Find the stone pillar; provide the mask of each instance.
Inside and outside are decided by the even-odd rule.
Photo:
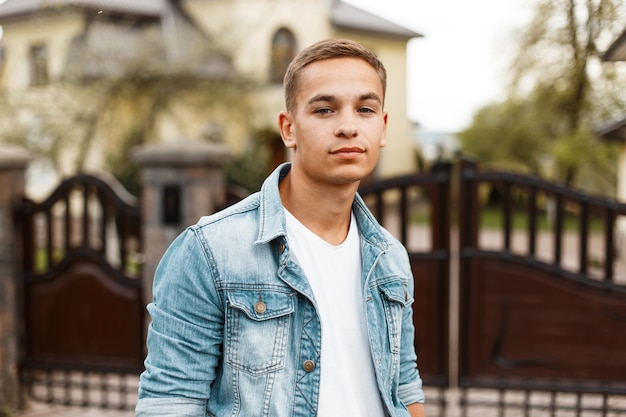
[[[134,150],[132,158],[140,166],[142,187],[141,200],[142,213],[143,267],[142,277],[145,290],[145,302],[152,300],[152,282],[158,262],[169,245],[184,228],[197,222],[201,216],[213,213],[225,203],[226,193],[225,177],[223,167],[230,158],[230,153],[225,146],[211,143],[191,140],[143,146]]]
[[[18,351],[19,335],[18,324],[20,284],[21,235],[17,229],[13,211],[25,195],[25,171],[32,158],[28,152],[20,148],[3,145],[0,148],[0,403],[2,407],[0,413],[20,408],[22,404],[21,391],[19,386],[18,367],[19,355]]]
[[[626,136],[621,144],[618,160],[617,181],[617,188],[616,197],[619,203],[626,203]],[[617,257],[620,258],[621,262],[626,262],[625,256],[626,252],[626,216],[619,216],[617,219],[616,230],[615,234]],[[621,278],[620,284],[626,284],[626,277],[620,277],[617,273],[617,279]]]

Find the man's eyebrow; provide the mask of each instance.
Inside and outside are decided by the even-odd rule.
[[[307,103],[309,105],[313,104],[317,102],[332,102],[336,100],[336,96],[328,94],[318,94],[311,98]],[[358,98],[362,101],[373,100],[382,103],[382,100],[378,94],[373,92],[369,93],[363,94]]]
[[[370,93],[364,94],[360,96],[360,99],[363,101],[370,100],[374,100],[380,103],[382,103],[382,101],[378,94],[372,92]]]
[[[334,95],[322,94],[318,94],[311,98],[307,103],[309,105],[313,104],[317,102],[330,102],[335,101],[336,97]]]

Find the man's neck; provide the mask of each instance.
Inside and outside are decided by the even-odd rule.
[[[307,228],[332,245],[341,244],[347,236],[350,225],[351,211],[358,184],[354,184],[331,186],[322,186],[318,184],[311,184],[302,182],[290,172],[279,184],[280,193],[283,206]]]

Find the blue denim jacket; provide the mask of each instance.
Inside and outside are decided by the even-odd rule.
[[[204,218],[181,234],[172,244],[160,262],[154,281],[153,301],[148,307],[152,320],[147,337],[148,353],[140,383],[136,416],[231,416],[312,417],[316,415],[320,375],[324,365],[321,359],[321,327],[314,296],[305,276],[291,256],[286,237],[286,223],[278,188],[279,181],[291,167],[285,163],[266,180],[260,191],[223,211]],[[378,386],[390,417],[409,416],[404,404],[424,401],[421,380],[417,369],[412,318],[413,282],[407,255],[402,245],[380,226],[357,194],[353,207],[361,235],[362,267],[362,284],[368,333]]]

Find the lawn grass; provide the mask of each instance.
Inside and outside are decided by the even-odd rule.
[[[504,217],[501,209],[497,207],[483,207],[480,211],[480,227],[487,229],[502,229],[504,225]],[[512,230],[527,230],[529,221],[528,214],[524,211],[514,211],[512,219]],[[425,225],[431,222],[431,214],[426,210],[419,210],[411,213],[411,222],[415,224]],[[537,231],[549,231],[554,229],[554,224],[545,213],[538,213],[536,218],[537,224]],[[563,231],[574,231],[579,230],[580,224],[580,220],[578,216],[571,214],[566,214],[563,223]],[[589,222],[589,232],[602,232],[604,229],[604,219],[597,217],[592,217]],[[453,220],[455,224],[458,223]]]
[[[47,272],[50,268],[48,257],[47,248],[35,248],[34,269],[35,274],[41,274]],[[139,254],[135,253],[129,253],[127,259],[125,273],[128,277],[135,278],[139,276],[141,269],[141,260]],[[60,248],[53,249],[52,260],[53,266],[58,264],[65,258],[65,250]]]
[[[480,210],[480,225],[482,228],[495,229],[501,229],[504,225],[504,217],[502,211],[496,207],[490,207]],[[529,222],[529,215],[524,211],[514,211],[512,218],[512,230],[527,230]],[[580,229],[580,217],[572,214],[566,214],[563,223],[563,231],[575,231]],[[536,220],[537,222],[536,229],[539,231],[548,231],[554,229],[554,221],[548,218],[545,213],[538,213]],[[594,217],[589,220],[589,232],[598,232],[604,230],[604,222],[602,218]]]

